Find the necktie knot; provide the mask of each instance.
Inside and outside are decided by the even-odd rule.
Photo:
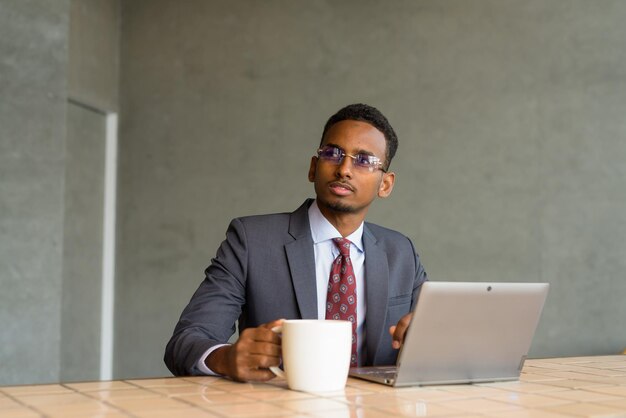
[[[333,241],[339,250],[341,255],[344,257],[349,257],[350,255],[350,246],[351,242],[347,239],[343,238],[334,238]]]

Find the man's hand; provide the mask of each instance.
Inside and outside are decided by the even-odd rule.
[[[409,313],[401,318],[396,325],[389,328],[389,332],[392,337],[392,348],[398,349],[402,346],[407,329],[410,323],[412,317],[412,313]]]
[[[232,345],[221,347],[210,354],[206,360],[207,367],[219,374],[230,377],[238,381],[267,381],[276,376],[267,368],[280,365],[281,347],[281,339],[279,335],[271,331],[272,328],[282,324],[283,320],[279,319],[255,328],[249,328],[242,331],[236,343]]]

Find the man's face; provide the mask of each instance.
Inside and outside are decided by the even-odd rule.
[[[365,215],[369,206],[376,197],[387,197],[392,191],[394,180],[394,174],[375,169],[372,173],[365,168],[355,166],[352,158],[347,156],[338,164],[315,157],[311,161],[309,173],[309,180],[314,183],[318,204],[323,213],[329,210],[336,213],[351,213]],[[333,125],[327,132],[322,142],[322,146],[331,145],[342,149],[346,154],[355,155],[361,153],[373,155],[385,162],[386,141],[383,133],[371,125],[365,122],[350,120],[344,120]]]

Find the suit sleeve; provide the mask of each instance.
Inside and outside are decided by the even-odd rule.
[[[416,251],[411,240],[409,240],[411,245],[414,256],[415,264],[415,276],[413,284],[413,289],[411,307],[411,312],[415,309],[421,288],[423,283],[428,280],[428,278],[424,268]]]
[[[205,278],[182,313],[173,334],[166,347],[164,361],[171,372],[175,375],[190,375],[199,374],[195,364],[208,349],[218,344],[226,343],[235,331],[235,324],[241,313],[245,302],[248,252],[247,248],[245,228],[241,220],[235,219],[230,223],[225,239],[220,246],[215,257],[205,272]]]

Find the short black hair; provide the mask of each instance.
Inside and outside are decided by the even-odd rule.
[[[361,121],[370,124],[384,134],[386,142],[386,151],[384,169],[387,170],[398,148],[398,139],[394,130],[387,119],[379,110],[372,106],[365,104],[358,103],[349,105],[342,108],[329,118],[324,127],[320,144],[321,145],[328,130],[337,123],[346,120],[350,120]]]

